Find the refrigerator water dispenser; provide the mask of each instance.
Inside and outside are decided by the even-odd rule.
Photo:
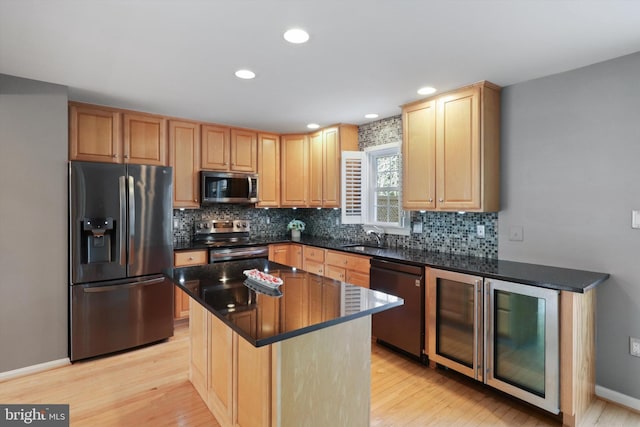
[[[112,235],[114,232],[114,223],[113,218],[84,218],[82,221],[82,230],[85,237],[83,240],[82,257],[85,264],[96,263],[111,262],[115,254],[112,248]]]

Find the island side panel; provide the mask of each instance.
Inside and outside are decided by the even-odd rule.
[[[298,426],[303,425],[308,427],[345,426],[360,427],[369,426],[370,412],[371,368],[371,316],[367,316],[277,343],[277,363],[278,381],[276,394],[278,413],[282,426]]]
[[[561,409],[563,417],[563,426],[578,426],[595,396],[595,330],[596,296],[595,288],[582,293],[576,293],[565,291],[561,292],[560,320],[561,338]]]

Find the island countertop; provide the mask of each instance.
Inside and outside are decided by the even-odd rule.
[[[249,259],[173,269],[166,272],[175,284],[197,302],[256,347],[263,346],[396,307],[405,303],[401,298],[320,276],[262,259]],[[255,268],[282,279],[284,283],[276,290],[257,288],[246,282],[243,271]]]

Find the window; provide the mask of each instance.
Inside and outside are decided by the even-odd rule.
[[[384,228],[386,233],[393,234],[408,234],[408,227],[405,228],[405,213],[402,209],[401,168],[400,144],[387,144],[367,149],[363,152],[343,152],[342,169],[342,222],[346,224],[356,224],[375,225]]]

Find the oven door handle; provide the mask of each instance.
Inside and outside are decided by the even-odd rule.
[[[210,251],[210,258],[224,258],[238,256],[245,256],[249,255],[258,256],[264,256],[268,255],[268,250],[262,249],[263,248],[259,249],[248,250],[238,251],[228,251],[230,250],[222,251]]]

